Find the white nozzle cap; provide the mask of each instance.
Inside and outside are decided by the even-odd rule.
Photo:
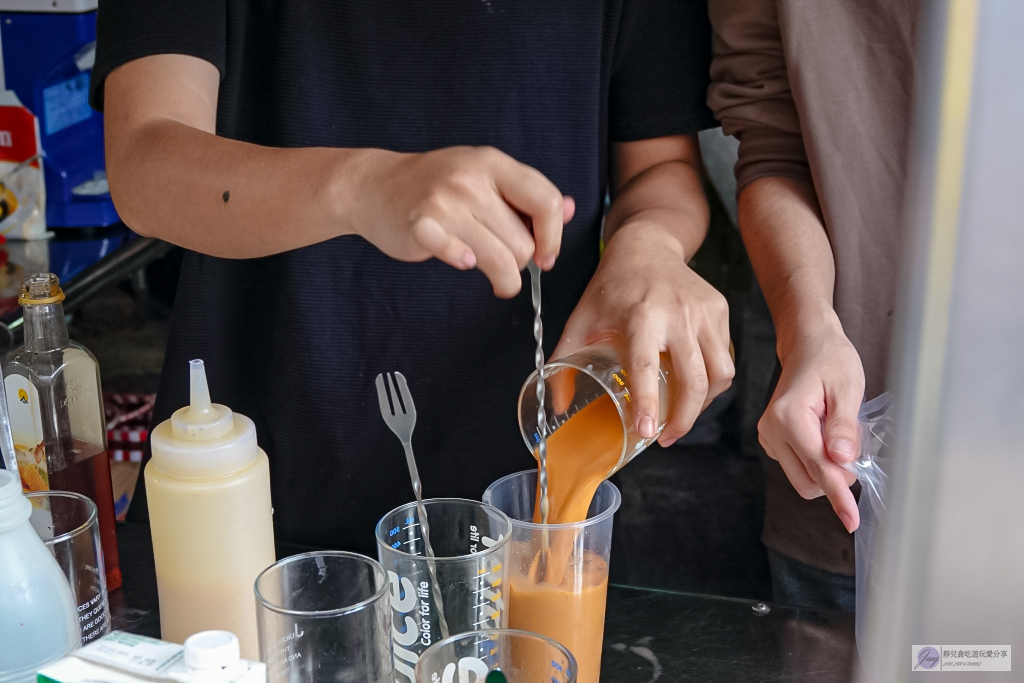
[[[238,638],[232,632],[219,630],[212,630],[197,633],[187,638],[184,642],[184,658],[186,666],[190,669],[201,670],[221,670],[240,662],[240,647]]]
[[[209,441],[224,437],[233,430],[232,411],[225,406],[211,403],[203,360],[191,360],[190,364],[190,405],[175,412],[171,418],[172,432],[175,438],[190,441]]]
[[[250,419],[222,405],[211,403],[203,362],[194,359],[190,364],[191,396],[190,405],[176,411],[169,419],[155,426],[150,434],[152,459],[149,465],[172,477],[189,480],[201,480],[228,476],[250,465],[257,460],[260,452],[257,443],[255,425]]]

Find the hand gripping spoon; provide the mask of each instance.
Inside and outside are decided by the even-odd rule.
[[[404,449],[413,489],[416,499],[417,510],[426,558],[432,558],[434,554],[429,539],[430,534],[427,516],[423,502],[421,482],[415,460],[411,442],[416,420],[416,410],[406,379],[401,373],[396,371],[393,378],[388,372],[387,382],[382,374],[378,374],[375,381],[380,410],[386,424],[402,443]],[[449,637],[448,627],[445,619],[441,594],[436,575],[436,564],[429,559],[427,561],[443,639]],[[391,401],[387,395],[390,387]]]

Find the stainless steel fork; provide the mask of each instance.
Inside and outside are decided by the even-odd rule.
[[[380,410],[386,424],[399,439],[404,448],[413,488],[418,503],[421,504],[422,498],[421,484],[414,456],[411,442],[416,420],[416,410],[405,377],[399,372],[395,372],[392,378],[392,373],[388,373],[387,378],[382,374],[378,374],[375,381]],[[424,533],[424,541],[429,544],[429,541]],[[388,388],[390,388],[391,401],[388,396]]]
[[[406,379],[403,374],[397,371],[386,376],[378,374],[375,381],[381,414],[386,424],[399,439],[403,446],[415,497],[422,539],[435,598],[439,620],[443,638],[449,637],[449,631],[444,615],[442,599],[433,560],[434,554],[429,540],[430,534],[426,510],[423,504],[422,487],[412,447],[412,437],[416,421],[416,409]],[[391,400],[389,401],[388,388],[390,388]]]

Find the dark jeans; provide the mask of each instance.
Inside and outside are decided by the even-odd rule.
[[[827,610],[855,612],[855,577],[838,574],[819,569],[769,549],[768,553],[773,585],[773,602],[783,605]]]

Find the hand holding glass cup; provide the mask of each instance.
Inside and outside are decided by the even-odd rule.
[[[609,443],[593,444],[595,452],[616,452],[618,457],[605,476],[610,476],[657,439],[665,427],[668,414],[670,385],[673,379],[667,354],[662,354],[658,375],[658,392],[659,412],[654,436],[643,438],[637,430],[629,373],[624,369],[622,359],[627,351],[621,338],[614,337],[590,345],[570,355],[551,361],[545,365],[545,412],[548,438],[577,415],[586,420],[610,421],[615,424],[600,431],[600,438]],[[538,376],[536,371],[529,376],[521,390],[518,403],[519,423],[524,442],[531,452],[535,452],[539,441],[536,385]]]

